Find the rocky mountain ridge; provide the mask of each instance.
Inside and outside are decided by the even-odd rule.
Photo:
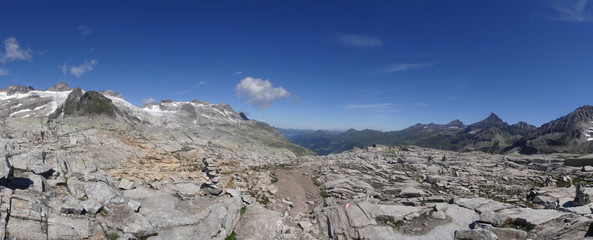
[[[593,107],[585,105],[562,117],[538,127],[522,122],[510,125],[493,113],[485,119],[474,124],[466,125],[457,119],[447,124],[416,124],[400,131],[383,132],[371,130],[365,130],[359,131],[352,129],[345,133],[339,134],[325,134],[321,131],[294,136],[288,138],[293,142],[322,154],[337,153],[356,147],[363,148],[374,144],[397,145],[414,145],[451,150],[465,150],[472,149],[490,152],[518,152],[526,154],[564,152],[593,153]]]

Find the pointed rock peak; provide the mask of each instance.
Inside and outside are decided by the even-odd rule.
[[[48,91],[69,91],[73,89],[69,87],[67,83],[63,82],[61,82],[45,90]]]
[[[80,99],[81,96],[82,98],[83,93],[82,89],[78,87],[76,87],[68,96],[68,100],[76,100]]]
[[[575,123],[580,122],[590,122],[593,118],[593,106],[587,105],[585,105],[578,108],[574,111],[566,116],[567,117],[569,118],[571,122]]]
[[[487,118],[479,122],[478,123],[482,125],[490,126],[494,126],[499,125],[506,124],[503,120],[494,113],[491,113]]]
[[[242,119],[246,121],[250,120],[249,119],[243,112],[239,112],[241,113],[239,114],[241,118]]]
[[[466,125],[461,121],[457,119],[452,121],[447,124],[445,124],[449,127],[462,127]]]
[[[16,85],[12,85],[10,86],[9,86],[5,89],[1,91],[6,92],[6,94],[10,96],[11,95],[19,93],[22,94],[27,93],[30,91],[36,90],[30,86],[28,87]]]
[[[593,112],[593,106],[587,105],[583,105],[585,106],[582,106],[576,109],[574,112]]]
[[[358,132],[358,131],[352,128],[348,129],[345,133],[347,134],[351,134],[357,132]]]
[[[103,90],[105,91],[100,91],[99,93],[105,96],[110,96],[122,99],[124,99],[124,97],[120,94],[117,92],[110,90]]]
[[[505,122],[495,114],[491,113],[487,118],[479,122],[473,124],[467,129],[469,130],[482,129],[486,129],[492,127],[496,127],[500,129],[502,129],[508,127],[508,124]]]
[[[490,120],[501,121],[502,123],[502,119],[496,115],[496,114],[492,112],[486,120]]]

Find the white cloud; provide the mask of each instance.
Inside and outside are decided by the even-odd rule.
[[[141,100],[144,105],[147,104],[156,102],[155,101],[155,99],[153,98],[146,98]]]
[[[0,76],[4,76],[9,74],[9,71],[5,69],[0,68]]]
[[[79,25],[78,28],[80,32],[81,35],[86,36],[93,34],[93,29],[91,27],[82,25]]]
[[[236,75],[240,75],[244,72],[242,71],[237,71],[233,74]]]
[[[347,47],[355,47],[359,48],[374,47],[379,47],[383,46],[384,42],[384,41],[378,38],[370,36],[360,35],[342,35],[338,37],[338,41],[343,45]]]
[[[286,98],[290,97],[290,93],[282,87],[274,87],[270,81],[248,77],[242,79],[235,89],[237,96],[241,99],[246,99],[248,104],[252,104],[256,106],[260,109],[265,109],[270,107],[273,101],[282,98]]]
[[[436,65],[436,63],[426,63],[422,64],[406,63],[395,63],[397,64],[392,64],[385,67],[379,70],[381,72],[390,74],[391,73],[400,71],[404,71],[412,69],[422,68],[429,67]]]
[[[0,52],[0,62],[4,63],[8,61],[23,60],[31,61],[32,60],[32,56],[31,51],[30,49],[25,50],[21,49],[15,37],[8,37],[4,42],[5,48],[5,52],[3,53]]]
[[[93,59],[94,60],[88,61],[84,61],[86,62],[77,66],[69,66],[65,63],[61,66],[60,67],[61,70],[64,75],[69,74],[71,74],[77,77],[81,76],[87,72],[92,71],[94,70],[94,66],[98,64],[98,61]]]
[[[553,18],[555,20],[573,22],[593,22],[592,4],[590,4],[590,0],[555,0],[551,2],[551,6],[557,11],[557,16]]]

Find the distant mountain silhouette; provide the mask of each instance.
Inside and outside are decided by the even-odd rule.
[[[320,154],[338,153],[355,147],[364,148],[374,144],[395,145],[414,145],[451,150],[478,150],[495,153],[502,152],[517,152],[526,154],[539,153],[568,152],[581,152],[588,153],[593,152],[593,107],[586,105],[579,108],[565,116],[545,124],[538,128],[525,122],[519,122],[510,126],[493,112],[483,120],[470,125],[466,125],[457,119],[447,124],[416,124],[400,131],[383,132],[369,129],[359,131],[352,129],[339,134],[330,134],[323,131],[305,132],[299,135],[292,136],[289,140]]]

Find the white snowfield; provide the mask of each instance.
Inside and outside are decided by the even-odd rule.
[[[189,123],[197,124],[218,123],[236,123],[241,120],[240,116],[227,105],[223,104],[212,104],[205,102],[198,101],[186,102],[162,102],[158,104],[150,104],[141,108],[134,105],[119,97],[103,94],[103,95],[111,100],[113,104],[121,110],[144,121],[159,125],[176,125],[180,126]],[[0,103],[5,106],[10,113],[10,117],[20,118],[35,117],[46,117],[53,113],[65,102],[72,90],[66,91],[46,91],[34,90],[26,93],[17,93],[10,95],[3,91],[0,91]],[[29,104],[36,99],[38,99],[36,104]]]
[[[590,127],[585,135],[587,137],[587,141],[593,141],[593,121],[590,122]]]
[[[10,102],[20,102],[16,105],[11,107],[12,111],[11,112],[10,117],[17,117],[21,118],[32,117],[43,117],[48,116],[56,110],[59,106],[65,102],[68,96],[71,91],[46,91],[34,90],[26,93],[17,93],[9,95],[5,92],[0,92],[0,101],[3,104]],[[22,104],[28,100],[26,99],[49,99],[50,101],[46,104],[36,107],[32,109],[28,108],[23,108],[25,104]]]

